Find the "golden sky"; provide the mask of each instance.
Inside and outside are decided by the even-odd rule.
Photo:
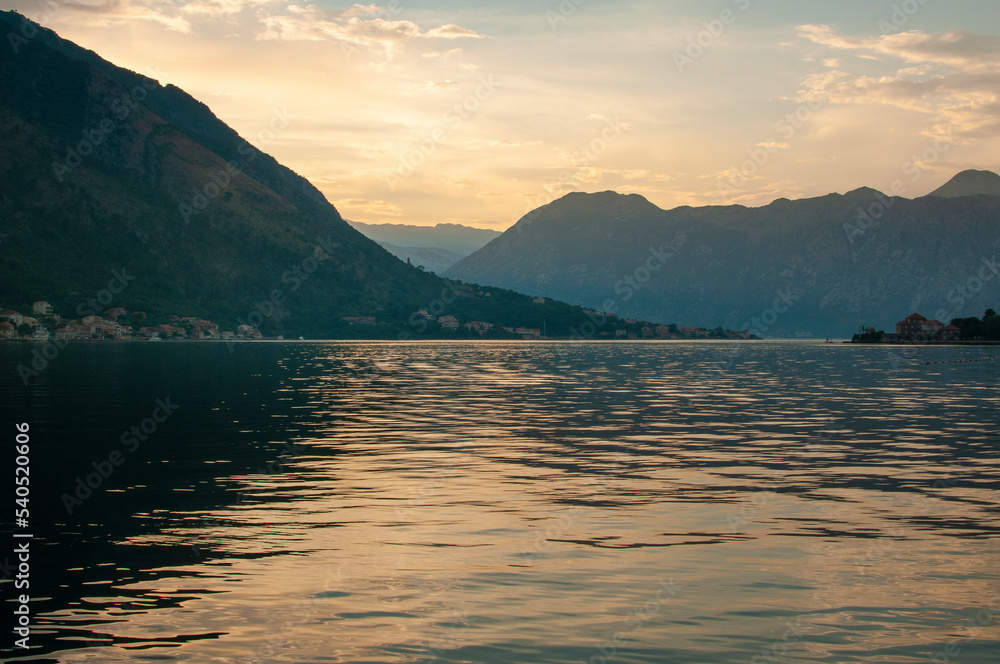
[[[348,219],[373,223],[456,223],[504,229],[529,210],[571,191],[615,191],[641,194],[661,207],[737,203],[759,206],[779,197],[799,198],[869,186],[887,191],[893,181],[902,180],[910,197],[926,194],[964,168],[1000,169],[1000,12],[994,0],[905,0],[831,3],[818,0],[733,0],[637,2],[562,0],[461,2],[392,0],[376,6],[331,1],[300,4],[247,0],[5,0],[2,8],[17,10],[114,63],[184,88],[250,141],[314,183]]]

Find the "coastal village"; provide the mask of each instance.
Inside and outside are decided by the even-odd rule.
[[[0,339],[12,339],[16,338],[70,340],[108,340],[201,339],[207,340],[256,339],[264,338],[259,331],[251,325],[240,325],[233,331],[220,331],[218,325],[210,321],[193,317],[169,316],[170,323],[152,324],[136,328],[133,324],[127,324],[121,319],[142,320],[147,318],[146,312],[130,312],[121,307],[112,307],[101,314],[91,313],[76,319],[65,319],[53,310],[53,306],[46,301],[37,301],[32,304],[31,315],[23,314],[12,309],[0,310]]]
[[[78,318],[68,319],[57,313],[49,302],[42,300],[32,303],[30,314],[7,308],[0,311],[0,340],[28,339],[140,341],[171,340],[245,340],[278,339],[283,337],[265,337],[257,327],[247,324],[238,325],[232,330],[221,330],[218,324],[198,317],[170,315],[168,323],[153,323],[142,325],[148,317],[144,311],[129,311],[122,307],[111,307],[100,314],[90,311]],[[753,338],[748,331],[737,331],[642,323],[636,319],[621,319],[615,314],[585,308],[584,312],[593,320],[607,322],[609,329],[595,331],[591,336],[599,339],[648,340],[716,339],[747,340]],[[529,340],[547,338],[545,329],[525,326],[498,326],[490,322],[477,320],[463,321],[453,315],[435,315],[425,310],[417,310],[409,318],[409,323],[422,332],[437,329],[444,333],[462,333],[471,338],[502,337]],[[378,325],[378,319],[373,316],[345,316],[341,319],[350,326],[368,327]],[[545,298],[535,298],[534,303],[544,304]]]

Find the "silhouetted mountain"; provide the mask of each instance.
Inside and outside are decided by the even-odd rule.
[[[1000,175],[990,171],[978,170],[966,170],[956,175],[946,184],[929,194],[931,196],[950,198],[978,195],[985,195],[1000,196]]]
[[[348,220],[348,223],[368,237],[380,243],[386,243],[401,247],[440,248],[464,257],[479,249],[492,240],[501,235],[499,231],[471,227],[458,224],[440,223],[432,227],[400,224],[370,224]]]
[[[159,316],[178,314],[213,320],[227,328],[257,318],[264,333],[338,337],[434,334],[441,328],[410,316],[417,309],[503,325],[546,328],[553,335],[568,335],[570,326],[587,320],[582,310],[559,303],[538,304],[513,292],[456,285],[407,265],[349,226],[314,186],[246,141],[184,91],[115,66],[13,12],[0,12],[0,31],[6,35],[0,61],[0,304],[24,311],[34,300],[48,300],[67,318],[118,306]],[[343,317],[377,317],[378,326],[350,325]],[[270,128],[280,132],[285,120],[276,114]]]
[[[913,200],[889,197],[868,187],[846,193],[795,201],[780,199],[764,207],[723,206],[662,210],[638,195],[572,193],[528,214],[499,238],[449,269],[446,276],[552,297],[628,316],[657,320],[680,320],[688,324],[750,330],[769,336],[849,336],[862,324],[889,326],[914,310],[941,320],[980,313],[994,302],[999,277],[996,258],[1000,251],[1000,197],[941,198],[934,195]]]
[[[374,240],[403,261],[409,260],[413,265],[421,266],[427,271],[441,274],[461,259],[479,249],[493,239],[500,236],[500,231],[475,228],[458,224],[440,223],[432,227],[400,224],[370,224],[348,220],[349,224],[369,238]]]

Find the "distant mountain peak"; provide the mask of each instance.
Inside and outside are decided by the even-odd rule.
[[[553,201],[542,208],[563,214],[577,210],[591,212],[596,209],[617,208],[622,208],[639,211],[661,210],[640,194],[623,194],[610,190],[600,192],[591,193],[583,192],[571,192]]]
[[[851,198],[870,198],[884,195],[883,193],[871,187],[864,186],[848,192],[843,196]]]
[[[983,195],[1000,196],[1000,175],[992,171],[971,169],[960,172],[944,185],[927,195],[947,198],[954,198],[966,196]]]

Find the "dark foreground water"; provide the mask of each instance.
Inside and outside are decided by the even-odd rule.
[[[513,343],[250,343],[72,344],[25,386],[15,370],[39,345],[0,344],[3,469],[14,467],[14,422],[31,425],[31,514],[28,529],[14,528],[12,472],[4,470],[2,558],[15,548],[11,530],[31,534],[32,656],[10,649],[16,637],[5,629],[1,646],[8,661],[254,663],[399,662],[596,663],[929,662],[996,663],[1000,652],[1000,362],[926,363],[987,358],[995,348],[931,348],[908,358],[897,348],[769,342],[581,344]],[[4,621],[11,617],[12,582],[3,581]]]

